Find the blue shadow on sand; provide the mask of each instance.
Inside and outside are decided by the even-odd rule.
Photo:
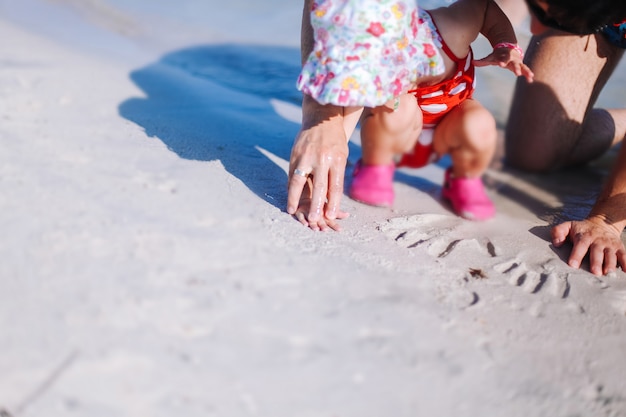
[[[274,46],[242,45],[225,44],[192,47],[169,53],[156,62],[132,72],[129,77],[145,93],[145,97],[130,98],[119,105],[119,114],[142,127],[148,136],[157,138],[181,158],[205,161],[219,160],[228,172],[238,178],[258,196],[281,209],[286,206],[286,187],[287,177],[285,171],[261,152],[260,148],[288,162],[293,141],[299,129],[299,125],[277,114],[270,101],[274,99],[300,106],[301,94],[294,86],[300,70],[300,54],[298,49]],[[427,180],[399,173],[395,179],[430,192],[439,187]],[[355,162],[360,154],[360,148],[350,142],[350,161]]]

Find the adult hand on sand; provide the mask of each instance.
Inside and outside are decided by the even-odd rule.
[[[552,229],[551,233],[553,245],[560,248],[568,239],[572,242],[573,246],[568,262],[571,267],[578,268],[586,254],[589,253],[591,273],[600,276],[614,271],[619,264],[626,271],[626,250],[621,240],[621,231],[613,225],[609,224],[602,218],[596,216],[592,216],[587,219],[580,221],[570,221],[559,224]]]
[[[339,208],[342,195],[345,170],[348,153],[347,139],[344,128],[342,107],[333,106],[320,106],[305,97],[303,105],[303,119],[302,128],[295,140],[291,153],[289,173],[287,212],[293,215],[304,225],[314,230],[340,230],[337,220],[349,216]]]

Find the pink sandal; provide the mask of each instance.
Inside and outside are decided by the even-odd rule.
[[[495,215],[495,208],[485,191],[481,178],[452,178],[450,167],[445,174],[445,180],[442,192],[442,196],[451,203],[453,209],[456,214],[464,218],[471,220],[487,220]]]
[[[353,179],[349,191],[349,196],[356,201],[375,206],[384,207],[391,207],[393,203],[394,199],[393,179],[395,170],[395,164],[383,165],[364,165],[360,159],[357,163],[353,172]]]

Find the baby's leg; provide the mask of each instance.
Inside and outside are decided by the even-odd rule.
[[[454,177],[479,177],[485,171],[492,159],[495,152],[497,134],[495,120],[489,111],[482,106],[478,101],[471,99],[465,101],[447,115],[437,126],[434,133],[433,144],[435,152],[441,155],[449,153],[453,162],[452,173]]]
[[[348,192],[352,199],[375,206],[392,206],[394,199],[393,180],[395,168],[394,155],[402,153],[410,149],[416,141],[421,131],[422,121],[422,115],[414,96],[410,95],[399,96],[396,110],[391,107],[383,106],[366,110],[363,116],[361,126],[362,160],[358,163],[353,172],[353,179]]]
[[[413,95],[406,94],[399,97],[399,102],[396,110],[386,106],[382,106],[372,109],[365,109],[361,123],[361,134],[362,160],[365,165],[388,165],[392,163],[395,155],[409,151],[414,145],[422,129],[422,114]]]
[[[439,154],[450,153],[452,160],[452,167],[446,171],[445,180],[441,195],[450,202],[454,211],[462,217],[473,220],[485,220],[491,218],[495,213],[495,208],[484,189],[481,176],[486,169],[494,154],[496,145],[496,129],[494,117],[475,100],[467,100],[445,116],[435,129],[433,141],[434,150]]]

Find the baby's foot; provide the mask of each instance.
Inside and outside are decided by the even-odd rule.
[[[365,165],[359,160],[356,165],[353,174],[353,179],[349,191],[349,196],[356,201],[375,206],[384,207],[388,207],[392,206],[394,199],[393,180],[395,169],[395,164],[383,165]]]
[[[456,214],[464,218],[471,220],[487,220],[495,215],[495,208],[485,191],[484,186],[480,177],[472,178],[453,178],[449,168],[445,174],[445,180],[442,192],[442,196],[451,203],[453,209]]]

